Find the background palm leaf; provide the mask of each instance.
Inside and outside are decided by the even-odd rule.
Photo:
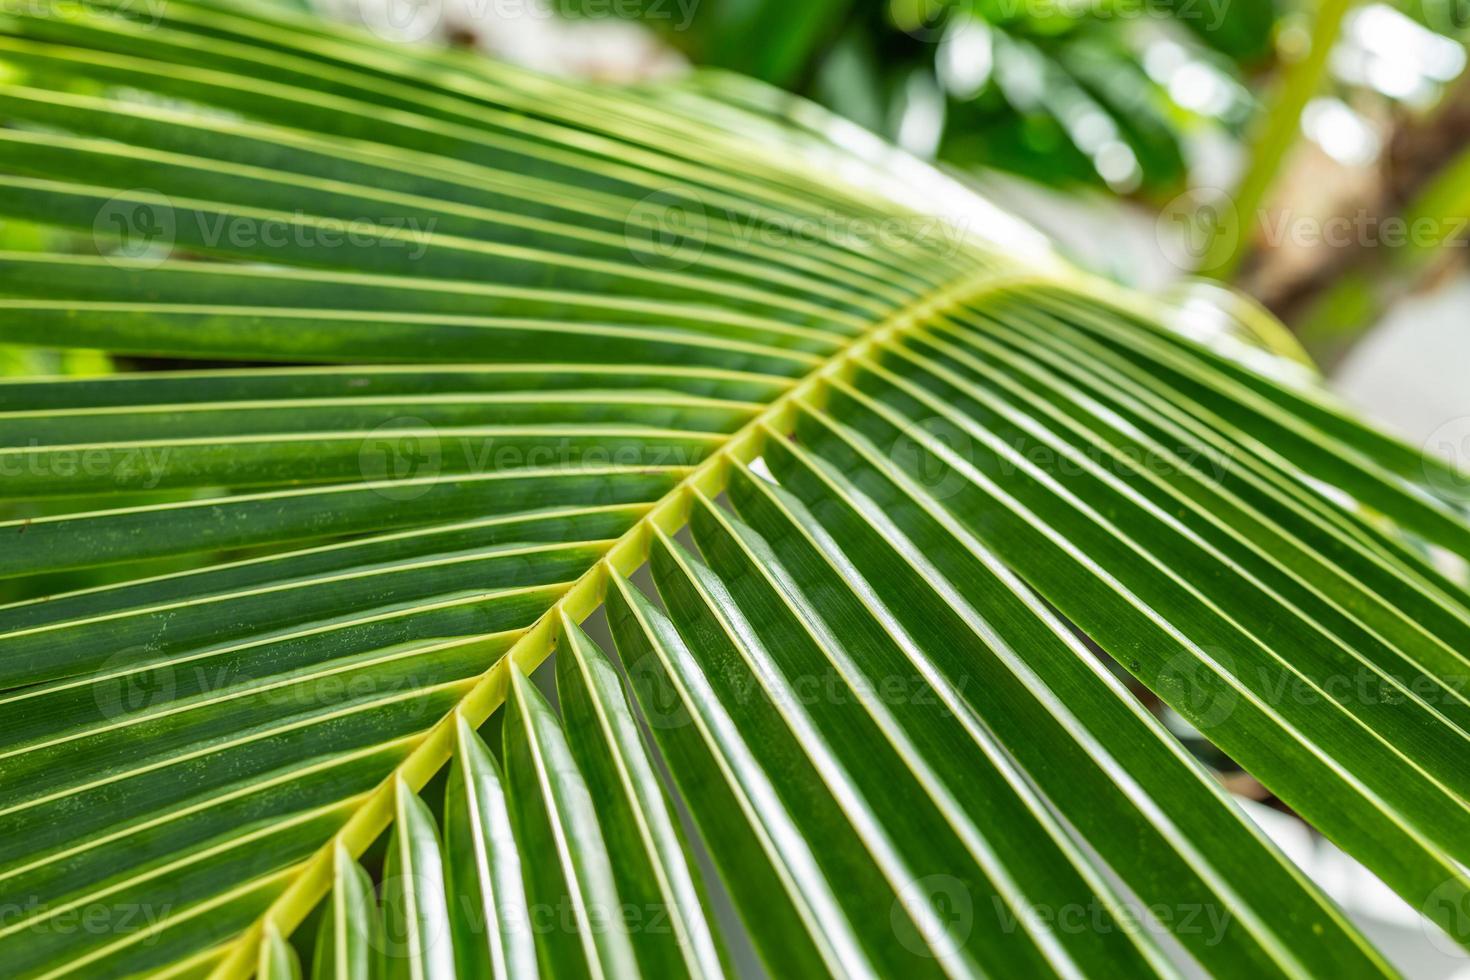
[[[55,251],[3,255],[4,340],[212,363],[95,379],[21,379],[0,384],[6,507],[0,573],[26,589],[0,611],[0,886],[22,909],[0,924],[0,952],[15,976],[297,973],[299,944],[320,976],[498,974],[714,975],[731,969],[694,839],[772,970],[820,974],[1172,973],[1190,959],[1219,974],[1390,973],[1362,936],[1263,837],[1094,652],[1105,652],[1414,904],[1464,939],[1468,598],[1444,562],[1470,556],[1455,475],[1352,419],[1315,388],[1256,371],[1263,351],[1181,337],[1146,303],[1068,270],[1037,237],[938,173],[805,103],[783,117],[753,82],[616,90],[543,78],[462,57],[387,47],[300,16],[178,0],[153,24],[127,8],[5,20],[0,212],[57,227]],[[576,625],[604,599],[637,711],[610,661]],[[525,677],[558,644],[559,713]],[[659,913],[669,932],[627,925],[625,907]],[[566,907],[569,925],[537,930],[538,912]],[[629,580],[651,554],[651,586]],[[54,595],[80,569],[97,579]]]

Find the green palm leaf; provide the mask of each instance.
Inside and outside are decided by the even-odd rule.
[[[156,24],[122,2],[4,19],[0,213],[92,237],[92,250],[0,255],[3,341],[202,361],[190,370],[0,382],[0,575],[30,591],[0,609],[0,895],[20,897],[0,923],[0,952],[12,976],[300,974],[333,977],[723,975],[747,942],[774,972],[805,975],[1172,974],[1195,964],[1220,975],[1378,974],[1392,969],[1260,832],[1094,653],[1103,650],[1327,835],[1457,938],[1466,939],[1470,596],[1438,558],[1470,559],[1462,477],[1351,418],[1320,391],[1256,370],[1263,352],[1190,339],[1162,325],[1158,309],[1065,267],[1037,237],[938,173],[830,116],[737,79],[621,89],[554,80],[457,55],[387,47],[297,14],[175,0]],[[623,671],[576,625],[604,604]],[[557,647],[556,708],[526,677]],[[740,915],[740,930],[717,915],[716,889]]]

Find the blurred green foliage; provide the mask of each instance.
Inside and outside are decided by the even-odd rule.
[[[1013,171],[1052,185],[1093,185],[1154,198],[1176,193],[1187,176],[1182,136],[1191,126],[1216,125],[1237,134],[1252,105],[1238,74],[1269,59],[1278,12],[1274,0],[895,0],[884,3],[856,3],[851,0],[725,0],[695,5],[687,23],[668,14],[668,0],[642,0],[645,19],[696,64],[724,67],[799,92],[917,152],[962,166],[983,165]],[[1206,93],[1185,105],[1170,94],[1169,76],[1187,60]],[[564,11],[590,13],[596,0],[561,0]]]
[[[1261,108],[1263,94],[1286,62],[1301,57],[1315,6],[1308,0],[875,0],[682,0],[618,0],[619,12],[637,15],[694,63],[739,71],[809,97],[909,149],[959,167],[990,166],[1058,187],[1092,186],[1162,205],[1189,184],[1192,137],[1215,133],[1232,142],[1246,137]],[[1470,23],[1470,0],[1389,0],[1404,14],[1440,34],[1460,39]],[[606,0],[554,0],[566,14],[590,16],[606,9]]]

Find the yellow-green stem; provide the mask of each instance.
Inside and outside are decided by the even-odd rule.
[[[611,567],[628,576],[646,560],[655,527],[672,534],[686,522],[695,490],[713,498],[723,491],[733,462],[750,462],[760,455],[768,432],[791,433],[799,404],[822,406],[830,379],[848,377],[860,359],[871,354],[885,342],[941,310],[976,296],[1032,284],[1059,280],[1057,276],[1019,275],[988,270],[962,279],[897,312],[828,359],[745,424],[653,506],[647,514],[615,542],[599,562],[580,577],[495,664],[485,671],[451,712],[426,733],[402,763],[375,788],[337,833],[300,866],[293,880],[250,928],[235,938],[210,976],[216,979],[246,977],[257,963],[258,945],[268,924],[288,936],[328,891],[332,880],[334,852],[339,845],[355,856],[361,854],[392,821],[395,788],[400,782],[415,791],[422,787],[451,756],[458,716],[477,729],[504,701],[508,679],[507,666],[512,660],[529,673],[555,649],[562,614],[579,623],[601,605]]]
[[[1235,272],[1250,249],[1257,215],[1287,153],[1296,141],[1302,112],[1309,101],[1321,90],[1330,54],[1352,0],[1319,0],[1310,38],[1310,48],[1304,57],[1287,68],[1252,141],[1248,166],[1233,196],[1233,207],[1225,208],[1214,230],[1213,238],[1197,270],[1199,274],[1227,281]]]

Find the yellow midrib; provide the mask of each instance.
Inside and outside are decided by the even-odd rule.
[[[988,269],[962,278],[901,309],[835,353],[753,417],[664,496],[638,522],[613,543],[600,561],[582,575],[497,662],[483,673],[457,705],[426,733],[419,745],[369,795],[342,827],[302,864],[295,879],[250,927],[230,941],[223,959],[210,974],[211,980],[247,977],[257,962],[257,949],[267,921],[288,936],[331,888],[334,850],[340,843],[353,857],[361,854],[392,822],[395,787],[399,781],[416,792],[451,758],[457,715],[477,729],[505,700],[508,663],[513,660],[528,673],[541,664],[556,646],[560,613],[579,623],[602,605],[610,567],[629,576],[646,560],[655,528],[673,535],[688,519],[692,492],[697,490],[712,499],[723,491],[733,462],[749,463],[759,456],[768,432],[787,434],[793,431],[798,404],[822,405],[828,380],[849,375],[858,359],[870,355],[887,340],[962,300],[1030,284],[1054,281],[1058,277]]]

